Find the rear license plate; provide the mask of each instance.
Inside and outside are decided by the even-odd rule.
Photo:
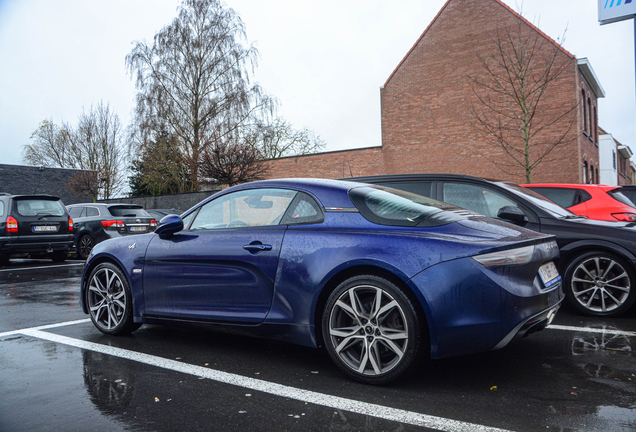
[[[549,287],[558,282],[561,278],[556,267],[552,261],[543,265],[539,269],[539,274],[541,279],[546,287]]]
[[[146,227],[144,226],[131,226],[133,227],[129,227],[130,232],[144,232],[146,231]]]
[[[51,225],[47,225],[45,226],[34,226],[33,229],[36,232],[57,232],[59,227]]]

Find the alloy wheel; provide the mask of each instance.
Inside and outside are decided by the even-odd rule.
[[[93,246],[92,239],[89,235],[85,235],[80,239],[79,250],[80,254],[82,258],[86,259],[89,255],[92,250]]]
[[[367,376],[376,376],[385,374],[397,367],[406,353],[409,339],[407,320],[404,312],[398,302],[387,292],[381,288],[369,285],[358,285],[347,290],[337,299],[331,310],[328,329],[330,341],[335,352],[339,359],[353,372]]]
[[[631,291],[630,276],[624,267],[618,262],[610,257],[594,256],[579,263],[572,273],[571,284],[572,293],[576,302],[589,311],[595,313],[604,313],[611,312],[624,305],[628,299]]]
[[[100,328],[105,330],[112,331],[122,324],[126,313],[127,302],[126,299],[126,291],[122,281],[117,273],[109,268],[102,268],[93,274],[88,289],[88,304],[91,315],[95,324]]]

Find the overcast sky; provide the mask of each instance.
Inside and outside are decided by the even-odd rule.
[[[297,128],[308,127],[327,142],[327,151],[381,145],[379,89],[446,2],[438,0],[226,0],[226,5],[235,9],[244,21],[249,40],[259,48],[261,57],[255,78],[268,93],[278,98],[280,105],[279,113]],[[134,104],[135,88],[125,68],[124,58],[132,50],[132,41],[143,40],[151,42],[154,35],[176,16],[178,0],[0,0],[0,163],[22,164],[22,148],[43,119],[75,123],[82,110],[102,101],[110,103],[124,124],[128,124]],[[599,100],[599,125],[636,152],[636,103],[634,61],[634,21],[630,20],[600,27],[597,21],[597,0],[524,0],[523,15],[556,40],[567,29],[564,47],[578,58],[588,57],[606,93],[606,98]],[[503,0],[517,10],[519,1]]]

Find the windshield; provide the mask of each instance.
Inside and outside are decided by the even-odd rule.
[[[615,189],[607,192],[613,198],[622,203],[631,207],[636,207],[636,206],[627,196],[622,193],[620,189]]]
[[[119,207],[109,207],[108,209],[112,216],[127,217],[151,217],[143,208],[139,207],[123,207],[117,206]]]
[[[447,224],[462,218],[458,215],[444,210],[458,210],[457,207],[425,197],[411,193],[381,186],[364,186],[350,190],[349,194],[352,201],[363,217],[372,222],[383,225],[400,226],[437,226]]]
[[[529,201],[533,204],[541,208],[555,217],[567,217],[565,218],[579,217],[570,211],[558,205],[539,194],[529,189],[513,183],[505,182],[499,182],[498,184],[505,188]]]
[[[34,199],[21,199],[16,201],[17,212],[22,216],[63,216],[66,212],[64,207],[61,202],[56,200]]]

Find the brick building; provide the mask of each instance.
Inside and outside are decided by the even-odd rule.
[[[506,157],[504,151],[488,143],[474,123],[469,110],[476,102],[470,79],[485,73],[480,60],[493,51],[497,30],[521,27],[523,32],[533,32],[545,41],[545,49],[558,50],[558,60],[567,63],[564,73],[546,93],[540,115],[553,116],[563,106],[575,108],[556,124],[547,129],[539,140],[549,140],[558,135],[566,135],[567,144],[557,147],[533,172],[532,182],[580,182],[599,179],[598,127],[597,98],[604,97],[604,93],[587,59],[577,59],[534,26],[499,0],[449,0],[389,77],[381,90],[382,147],[323,153],[309,156],[284,158],[269,161],[269,177],[321,177],[334,178],[363,175],[425,172],[434,173],[455,173],[525,182],[525,172],[521,169],[503,172],[500,164]]]

